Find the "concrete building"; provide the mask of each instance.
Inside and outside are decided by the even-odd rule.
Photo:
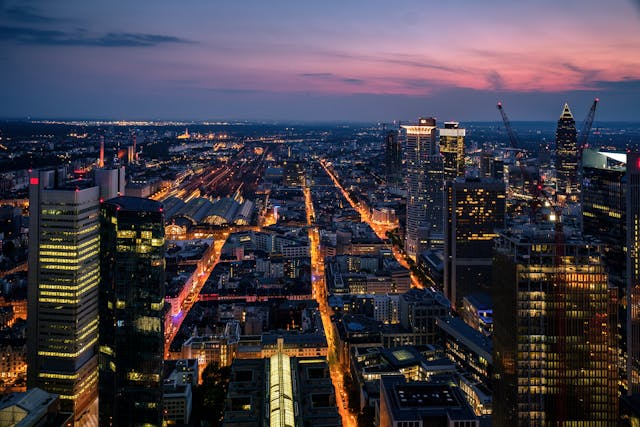
[[[38,387],[48,392],[59,395],[63,412],[73,413],[76,424],[97,420],[94,405],[98,392],[97,388],[98,372],[97,366],[98,322],[98,288],[100,277],[99,217],[98,213],[100,188],[89,182],[80,180],[65,182],[63,174],[58,171],[32,171],[30,175],[29,198],[30,203],[28,277],[28,317],[27,340],[28,388]]]
[[[406,133],[406,147],[405,156],[406,160],[407,200],[406,236],[405,247],[407,254],[415,259],[417,255],[427,248],[431,239],[441,238],[443,229],[443,215],[442,210],[443,192],[443,167],[436,139],[436,121],[432,118],[420,118],[416,125],[402,126]]]

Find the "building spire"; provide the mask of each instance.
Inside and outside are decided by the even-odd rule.
[[[560,119],[573,119],[573,116],[570,109],[567,102],[566,104],[565,102],[563,109]]]

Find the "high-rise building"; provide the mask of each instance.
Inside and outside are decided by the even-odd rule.
[[[602,246],[568,229],[557,231],[553,223],[523,226],[505,231],[497,238],[494,253],[493,297],[494,311],[493,359],[495,371],[493,421],[495,426],[616,426],[618,418],[618,382],[617,355],[615,349],[615,310],[611,309],[607,279],[601,256]]]
[[[62,412],[73,412],[73,421],[79,425],[96,421],[95,404],[97,396],[98,287],[100,278],[99,251],[99,188],[86,181],[80,180],[65,182],[62,172],[50,170],[30,172],[29,201],[30,205],[28,277],[28,328],[27,335],[28,388],[38,387],[60,396]]]
[[[578,158],[577,135],[576,127],[574,118],[569,108],[568,104],[565,103],[562,113],[558,121],[556,133],[556,166],[557,188],[560,193],[569,195],[577,191],[577,179]]]
[[[633,214],[638,215],[638,187],[633,188],[635,168],[639,165],[632,159],[639,155],[619,152],[601,152],[586,148],[582,153],[582,180],[581,203],[583,211],[583,231],[585,235],[593,236],[603,243],[603,257],[610,285],[617,293],[619,325],[621,360],[626,362],[621,365],[623,383],[629,394],[640,393],[640,330],[640,310],[633,300],[639,300],[636,287],[638,274],[633,272],[637,269],[637,245],[638,225],[633,218]],[[629,192],[637,191],[635,195]]]
[[[163,210],[160,203],[147,199],[128,197],[118,197],[105,202],[101,205],[101,259],[102,279],[100,285],[100,370],[99,393],[100,425],[107,426],[139,425],[162,426],[162,380],[164,341],[165,252]]]
[[[444,122],[444,128],[439,129],[440,141],[440,153],[442,154],[443,162],[444,178],[445,182],[452,181],[459,177],[464,177],[465,173],[464,152],[464,147],[465,129],[460,128],[458,122]]]
[[[406,238],[405,247],[407,254],[415,259],[417,255],[427,248],[430,240],[436,237],[442,238],[443,222],[442,210],[443,206],[443,166],[436,139],[436,122],[434,118],[420,118],[418,124],[414,125],[402,126],[406,133],[407,214],[406,223]]]
[[[386,177],[388,185],[400,185],[402,174],[402,146],[398,131],[394,129],[386,131],[384,134],[385,148],[385,157]]]
[[[626,303],[627,307],[627,316],[626,320],[627,326],[626,334],[628,354],[627,361],[627,367],[629,387],[629,393],[635,394],[640,393],[640,153],[635,152],[627,154],[626,193],[626,213],[627,291]]]
[[[445,294],[455,308],[460,309],[464,297],[477,292],[489,293],[491,286],[492,256],[493,239],[497,236],[497,230],[504,228],[505,214],[505,183],[490,179],[465,178],[446,183],[446,206],[447,210],[445,224],[444,255],[444,282]]]

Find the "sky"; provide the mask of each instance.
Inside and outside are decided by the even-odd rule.
[[[599,97],[597,120],[640,121],[640,0],[547,0],[525,1],[501,0],[382,0],[181,0],[121,0],[99,1],[73,0],[0,0],[0,117],[201,120],[218,119],[338,121],[374,121],[405,120],[427,115],[443,120],[500,120],[495,104],[501,100],[511,120],[557,120],[566,101],[579,122],[584,119],[594,97]]]

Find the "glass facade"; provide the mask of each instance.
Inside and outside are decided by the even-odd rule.
[[[602,246],[565,232],[532,227],[503,233],[497,240],[494,256],[494,360],[496,372],[494,387],[494,426],[616,426],[618,418],[618,377],[615,335],[616,316],[611,304],[606,275],[600,254]]]
[[[100,379],[99,386],[100,424],[104,426],[144,425],[162,426],[162,380],[164,340],[165,259],[164,224],[161,204],[150,200],[130,197],[119,197],[103,203],[101,209],[101,245],[102,279],[100,287]]]
[[[443,159],[444,181],[452,181],[459,177],[463,178],[465,173],[464,152],[464,145],[465,129],[459,128],[459,122],[445,122],[445,127],[439,131],[440,141],[440,152]]]

